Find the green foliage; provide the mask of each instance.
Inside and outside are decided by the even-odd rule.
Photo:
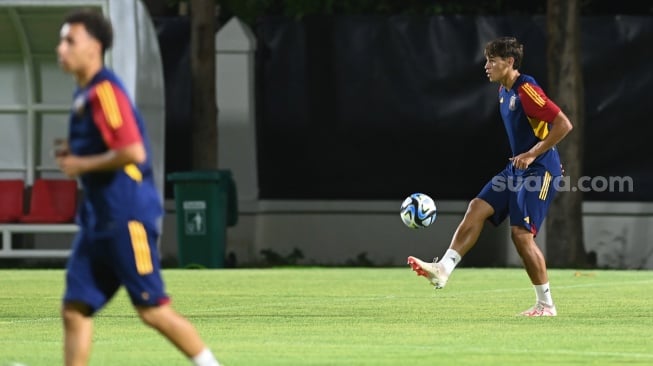
[[[218,0],[217,2],[220,4],[222,12],[226,12],[227,17],[233,15],[237,16],[245,22],[251,24],[253,24],[258,17],[265,13],[273,4],[274,0]]]
[[[297,248],[294,248],[289,254],[285,255],[280,254],[271,249],[263,249],[259,252],[264,256],[263,264],[266,266],[285,266],[296,265],[298,261],[304,258],[303,252]]]
[[[297,19],[313,15],[421,15],[426,16],[464,14],[473,15],[502,15],[545,14],[547,1],[499,0],[488,1],[484,0],[335,0],[214,0],[221,7],[221,18],[225,21],[234,15],[253,26],[260,17],[267,16],[284,16]],[[581,14],[653,14],[653,8],[645,2],[610,2],[602,0],[586,0],[581,5]],[[175,7],[182,2],[187,3],[191,0],[165,0],[170,7]]]
[[[463,1],[457,0],[214,0],[220,5],[225,18],[236,16],[251,24],[255,23],[259,17],[269,15],[280,15],[299,19],[305,16],[316,15],[392,15],[398,14],[411,15],[424,15],[428,16],[437,15],[470,14],[499,15],[542,14],[546,12],[546,1],[501,0],[467,0]],[[619,2],[603,0],[586,0],[581,3],[581,14],[653,14],[653,8],[646,2]],[[175,7],[182,2],[188,3],[190,0],[165,0],[170,7]]]
[[[353,259],[348,259],[345,263],[346,266],[357,267],[373,267],[376,265],[375,264],[372,260],[367,257],[367,252],[361,252]]]
[[[503,6],[503,2],[499,0],[495,2],[477,1],[462,2],[449,0],[441,1],[406,0],[310,0],[218,0],[225,10],[232,13],[249,22],[262,15],[281,15],[298,19],[312,15],[394,15],[398,14],[415,15],[431,15],[469,13],[480,13],[484,11],[496,11]]]
[[[252,26],[260,16],[284,16],[297,19],[313,15],[417,15],[474,14],[510,12],[525,13],[542,12],[544,4],[540,2],[511,2],[506,0],[486,1],[475,0],[462,2],[455,0],[428,1],[422,0],[214,0],[221,6],[221,18],[227,19],[235,15]],[[183,1],[188,4],[189,0],[167,0],[170,7],[176,6]]]

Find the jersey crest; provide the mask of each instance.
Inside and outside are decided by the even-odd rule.
[[[514,111],[516,108],[516,99],[517,99],[516,95],[513,94],[510,98],[509,103],[509,109],[510,111]]]
[[[74,99],[72,107],[74,113],[78,115],[82,115],[83,114],[86,101],[85,93],[81,93]]]

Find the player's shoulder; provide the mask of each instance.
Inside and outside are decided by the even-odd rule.
[[[529,86],[534,87],[539,89],[540,87],[536,80],[533,76],[525,74],[521,74],[518,79],[517,82],[517,88],[521,88],[525,86]]]
[[[89,97],[92,100],[104,97],[112,96],[115,98],[127,98],[127,94],[120,80],[114,72],[104,67],[93,79],[88,87]]]
[[[93,79],[90,84],[91,89],[95,89],[100,86],[106,87],[110,86],[115,89],[124,90],[121,82],[117,75],[111,70],[107,68],[102,68],[98,73]]]

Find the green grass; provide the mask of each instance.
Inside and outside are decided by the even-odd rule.
[[[175,308],[191,320],[222,362],[228,366],[251,365],[466,365],[653,365],[653,271],[596,271],[551,270],[549,274],[559,314],[556,318],[525,319],[514,315],[534,303],[534,293],[522,269],[457,269],[446,288],[435,292],[423,278],[418,278],[407,268],[380,269],[306,268],[217,270],[164,270],[164,276]],[[29,366],[62,364],[62,331],[58,312],[63,283],[63,270],[1,270],[0,275],[0,366],[20,362]],[[135,315],[124,292],[120,293],[96,318],[91,365],[187,365],[191,364],[158,334],[142,325]]]

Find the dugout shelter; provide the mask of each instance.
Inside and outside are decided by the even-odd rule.
[[[114,30],[114,47],[107,53],[105,62],[121,77],[128,93],[144,117],[152,145],[153,163],[157,185],[163,193],[164,158],[165,104],[163,69],[156,32],[147,10],[139,0],[0,0],[0,180],[23,180],[27,194],[37,179],[64,179],[56,166],[52,152],[54,139],[67,137],[68,116],[75,86],[72,77],[64,73],[58,67],[55,49],[59,40],[59,32],[63,19],[68,12],[77,8],[97,8],[111,19]],[[37,256],[68,255],[68,250],[41,250],[37,247],[27,253],[17,253],[11,245],[12,232],[61,232],[76,231],[75,225],[24,225],[0,223],[3,240],[0,250],[0,256]]]

